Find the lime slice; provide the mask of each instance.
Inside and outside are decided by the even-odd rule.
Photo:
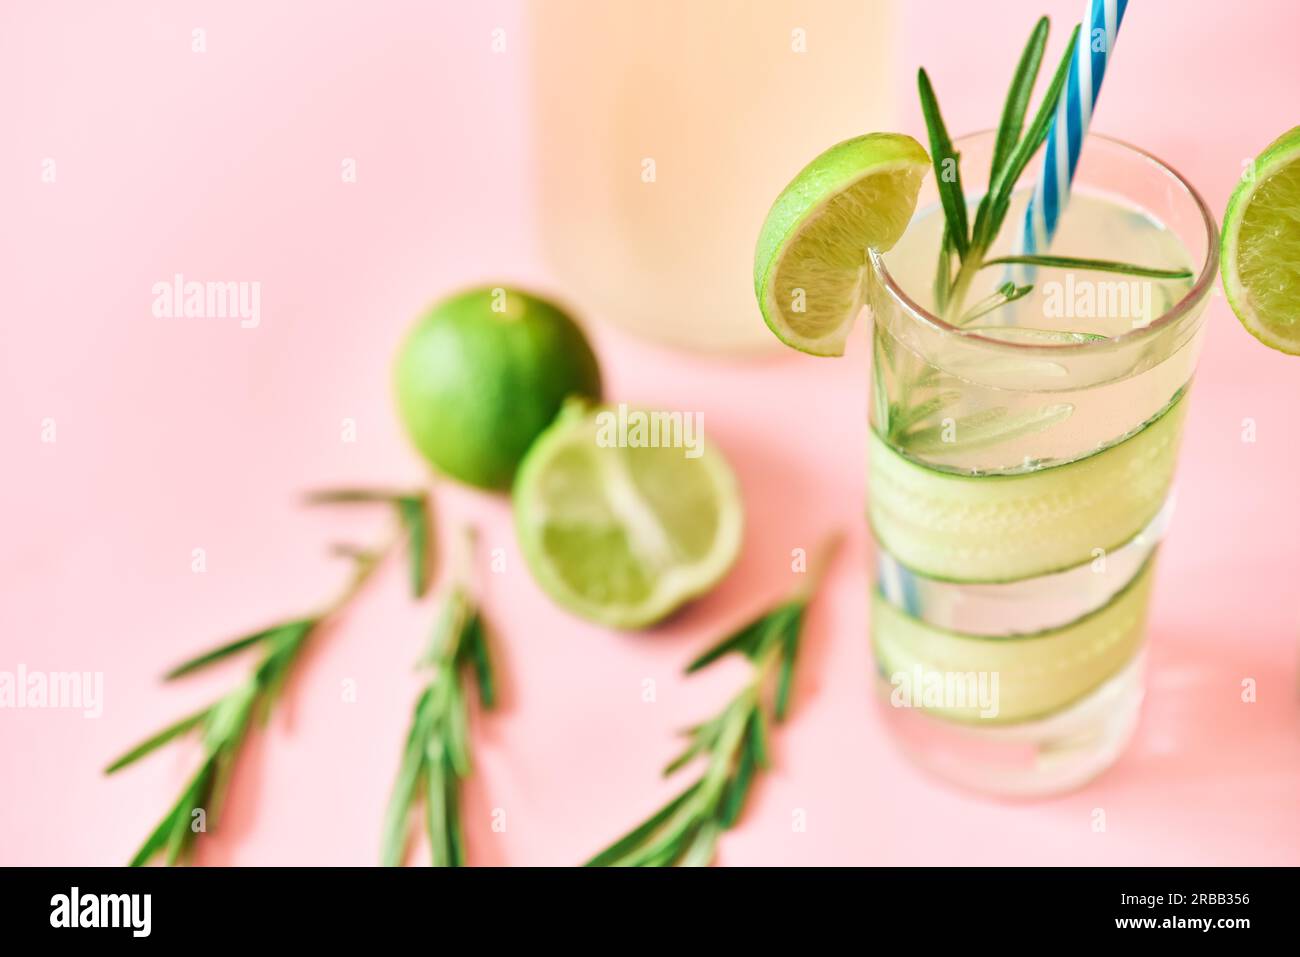
[[[808,354],[840,356],[854,319],[863,304],[868,247],[887,250],[901,237],[914,211],[921,182],[931,161],[919,142],[903,134],[875,133],[848,140],[831,147],[806,166],[776,199],[761,229],[755,254],[754,287],[765,322],[784,343]]]
[[[540,587],[557,603],[582,617],[617,628],[640,628],[661,620],[688,600],[710,590],[733,564],[741,541],[743,514],[735,478],[721,453],[699,435],[702,418],[692,413],[649,412],[627,408],[592,408],[573,401],[535,442],[520,468],[513,491],[515,522],[523,555]]]
[[[1225,292],[1232,309],[1249,332],[1269,347],[1291,354],[1300,354],[1300,126],[1281,136],[1253,162],[1254,176],[1243,181],[1234,192],[1225,214],[1221,253],[1221,266]]]

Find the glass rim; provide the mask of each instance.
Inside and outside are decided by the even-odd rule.
[[[955,336],[994,349],[1020,353],[1060,355],[1063,350],[1075,353],[1108,351],[1147,339],[1176,324],[1199,305],[1208,293],[1219,272],[1219,230],[1217,220],[1200,194],[1178,171],[1151,153],[1124,140],[1091,131],[1085,140],[1097,139],[1118,147],[1153,166],[1177,183],[1196,206],[1206,230],[1207,253],[1200,273],[1192,287],[1171,307],[1148,324],[1106,339],[1056,343],[1016,343],[981,335],[978,331],[955,326],[916,303],[897,283],[884,262],[884,254],[873,247],[868,249],[869,261],[885,291],[900,303],[914,318],[942,335]],[[986,129],[963,135],[956,140],[954,146],[981,136],[996,135],[996,130]]]

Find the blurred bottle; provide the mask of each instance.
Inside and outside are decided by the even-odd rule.
[[[717,352],[750,353],[778,344],[761,321],[752,289],[752,251],[763,219],[777,193],[815,155],[840,139],[893,126],[889,55],[891,45],[888,0],[657,0],[651,4],[598,0],[531,0],[531,27],[542,252],[562,292],[594,321],[608,321],[662,342]]]

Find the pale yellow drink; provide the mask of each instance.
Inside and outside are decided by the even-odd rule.
[[[894,126],[889,74],[890,25],[887,0],[679,0],[636,3],[605,0],[533,0],[529,27],[538,150],[541,245],[558,287],[589,320],[612,323],[675,345],[719,351],[745,352],[775,348],[778,343],[757,320],[751,279],[754,240],[771,199],[807,161],[808,143],[827,143]]]

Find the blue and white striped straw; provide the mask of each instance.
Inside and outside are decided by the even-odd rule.
[[[1026,254],[1042,252],[1049,248],[1062,213],[1069,201],[1071,185],[1113,47],[1128,4],[1128,0],[1089,0],[1084,28],[1079,33],[1078,43],[1071,60],[1065,89],[1061,97],[1048,135],[1042,170],[1025,216],[1021,247]]]

